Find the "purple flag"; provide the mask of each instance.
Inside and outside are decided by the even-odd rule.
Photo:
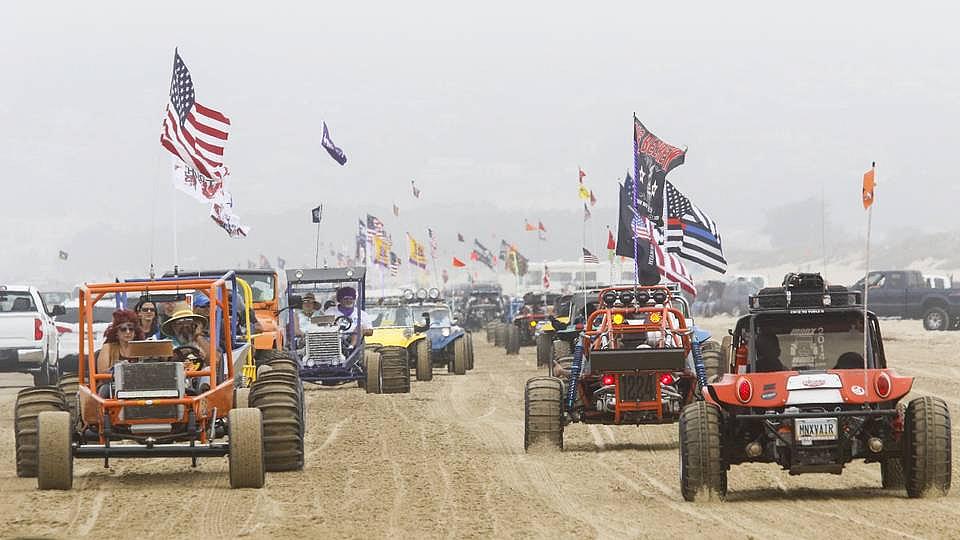
[[[344,152],[332,142],[327,125],[323,121],[323,131],[321,144],[331,157],[341,165],[345,165],[347,158]]]

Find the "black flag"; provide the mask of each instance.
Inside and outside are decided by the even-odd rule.
[[[311,210],[312,220],[313,223],[320,223],[322,216],[322,203],[321,205]]]
[[[628,175],[623,185],[620,185],[619,218],[618,236],[615,254],[636,260],[635,267],[639,285],[653,285],[659,283],[660,277],[656,264],[656,255],[651,245],[653,238],[653,230],[652,223],[644,216],[640,215],[634,202],[633,190],[635,181]]]

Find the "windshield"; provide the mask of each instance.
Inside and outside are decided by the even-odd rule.
[[[413,325],[413,316],[411,308],[407,306],[392,306],[388,307],[375,307],[367,310],[372,320],[372,326],[376,328],[381,327],[407,327]]]
[[[112,322],[112,314],[114,310],[109,307],[103,307],[95,306],[93,309],[93,323],[108,323]],[[78,324],[79,310],[77,307],[66,307],[64,315],[56,317],[56,321],[73,324]]]
[[[766,372],[792,370],[798,371],[863,368],[863,356],[864,340],[862,315],[855,312],[821,314],[812,319],[808,316],[774,314],[757,316],[755,323],[756,372]]]
[[[47,306],[51,306],[61,304],[71,299],[71,293],[67,292],[44,292],[39,294],[43,301]]]
[[[434,307],[429,309],[430,321],[430,327],[444,327],[451,326],[452,324],[449,310],[445,307]]]
[[[37,307],[30,293],[28,292],[22,292],[0,291],[0,313],[37,312]]]
[[[238,273],[237,276],[244,280],[250,285],[254,302],[266,302],[274,300],[274,279],[272,275],[258,274],[250,274]]]

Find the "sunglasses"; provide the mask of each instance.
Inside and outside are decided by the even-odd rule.
[[[135,326],[130,324],[125,324],[118,326],[118,328],[117,328],[119,332],[134,332],[135,330]]]
[[[140,312],[155,313],[157,309],[153,308],[145,307],[140,309]]]

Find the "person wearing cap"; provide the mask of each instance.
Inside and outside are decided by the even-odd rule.
[[[306,328],[311,323],[311,319],[317,310],[317,305],[315,296],[311,291],[302,296],[302,308],[294,310],[297,318],[297,335],[302,335],[302,329]]]
[[[245,335],[246,316],[242,315],[247,311],[252,325],[251,334],[255,334],[262,331],[259,322],[253,310],[247,308],[241,299],[235,307],[234,313],[237,320],[237,332],[241,335]],[[208,297],[202,292],[197,292],[193,299],[193,308],[195,313],[209,319],[210,307],[210,302]],[[208,327],[204,326],[200,329],[204,334],[208,334]],[[218,323],[222,320],[222,316],[218,314]],[[230,295],[232,299],[232,292]]]
[[[352,287],[347,286],[339,289],[336,295],[337,301],[337,305],[326,310],[323,314],[330,315],[347,317],[351,322],[350,327],[345,332],[356,332],[358,322],[365,336],[372,334],[372,320],[368,314],[362,310],[356,307],[356,301],[357,295],[356,290]],[[356,339],[351,345],[356,346]]]

